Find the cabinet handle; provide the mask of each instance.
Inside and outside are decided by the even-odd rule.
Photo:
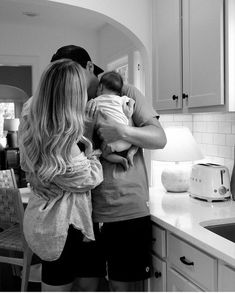
[[[184,99],[188,99],[188,94],[183,93],[182,98]]]
[[[154,274],[154,275],[156,279],[161,277],[162,273],[161,275],[161,272],[156,271]]]
[[[180,257],[180,261],[184,264],[189,266],[193,266],[194,264],[194,262],[192,262],[188,260],[187,260],[185,256],[181,256],[183,257]]]
[[[173,100],[178,100],[178,96],[174,95],[172,97]]]

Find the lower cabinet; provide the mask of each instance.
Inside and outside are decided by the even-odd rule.
[[[150,279],[150,287],[152,292],[165,292],[166,290],[166,262],[162,260],[154,255],[152,255],[152,263],[153,267],[152,272],[153,270],[152,276]]]
[[[219,263],[218,268],[218,291],[223,292],[235,292],[235,268],[232,268],[227,265],[224,263]]]
[[[202,290],[195,285],[190,281],[188,280],[178,273],[172,268],[168,268],[167,273],[167,292],[201,292]]]
[[[189,243],[184,239],[165,229],[153,222],[152,266],[152,276],[148,282],[148,291],[155,292],[174,291],[189,292],[204,291],[235,292],[235,268],[231,267],[222,261],[202,250],[198,247]]]

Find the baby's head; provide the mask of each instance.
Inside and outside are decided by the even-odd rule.
[[[105,94],[113,94],[121,96],[122,94],[123,80],[120,74],[114,71],[110,71],[105,73],[101,76],[97,93],[98,95]]]

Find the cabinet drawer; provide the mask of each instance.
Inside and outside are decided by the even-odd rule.
[[[153,292],[165,292],[166,290],[166,262],[157,257],[153,255],[152,254],[153,270],[153,274],[150,279],[150,291]]]
[[[217,260],[175,236],[169,233],[168,238],[168,257],[170,264],[176,268],[182,273],[186,275],[198,283],[198,285],[208,291],[216,291],[217,270],[216,268],[217,264]]]
[[[218,291],[223,292],[228,292],[230,291],[235,292],[235,268],[231,268],[225,264],[221,264],[220,262],[218,269]]]
[[[167,271],[167,292],[202,292],[202,290],[192,283],[185,278],[174,270],[175,269],[169,268]]]
[[[160,227],[153,223],[152,226],[152,249],[153,253],[163,258],[166,257],[166,231]]]

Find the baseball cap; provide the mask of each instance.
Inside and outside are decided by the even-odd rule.
[[[91,61],[91,59],[87,51],[83,48],[79,46],[72,45],[69,45],[59,48],[57,51],[52,57],[51,62],[64,58],[72,59],[73,61],[77,62],[84,68],[86,67],[87,63],[87,61]],[[93,62],[94,68],[94,74],[97,76],[101,73],[105,71],[103,70],[95,64]]]

